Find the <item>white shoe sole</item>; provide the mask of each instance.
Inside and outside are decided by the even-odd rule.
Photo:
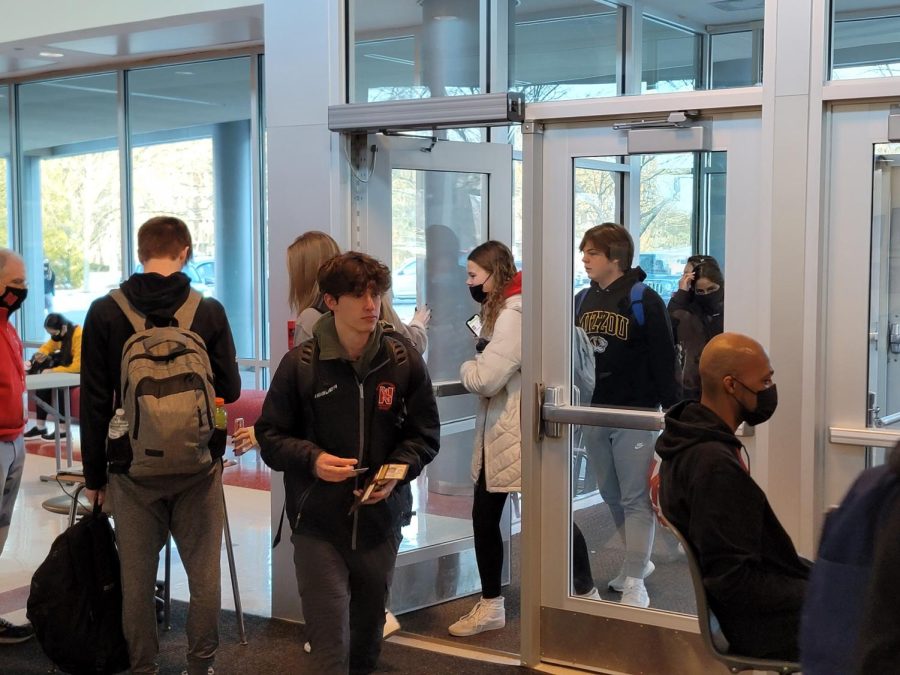
[[[624,592],[624,577],[617,577],[609,582],[608,589],[619,593]],[[643,577],[641,578],[645,579],[652,575],[655,570],[655,565],[652,560],[648,560],[647,564],[645,565]]]
[[[505,627],[505,619],[502,620],[484,624],[471,628],[456,628],[455,630],[453,625],[448,630],[451,635],[458,637],[466,637],[492,630],[497,630]]]

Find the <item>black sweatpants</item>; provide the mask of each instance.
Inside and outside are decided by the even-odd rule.
[[[361,675],[374,671],[380,654],[385,616],[385,601],[401,538],[394,535],[387,535],[383,542],[371,548],[353,550],[348,546],[337,545],[318,537],[306,534],[293,534],[291,538],[294,548],[294,562],[308,639],[311,644],[312,672],[322,675]]]
[[[36,396],[46,403],[48,405],[52,406],[52,389],[40,389],[35,392]],[[67,414],[67,408],[64,395],[61,391],[58,395],[58,408],[64,418]],[[48,412],[39,405],[36,405],[36,418],[42,421],[46,420],[48,416]]]

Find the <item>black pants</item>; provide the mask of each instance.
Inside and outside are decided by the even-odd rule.
[[[572,525],[573,529],[573,549],[572,553],[573,567],[573,584],[575,593],[581,595],[589,593],[594,587],[589,555],[585,539],[579,527],[573,521]]]
[[[472,512],[475,554],[482,587],[482,596],[489,599],[499,597],[501,593],[501,581],[503,562],[503,543],[500,525],[503,510],[508,496],[506,492],[488,492],[486,488],[484,469],[482,467],[475,489]]]
[[[337,545],[310,534],[293,534],[294,560],[308,638],[311,645],[312,672],[322,675],[359,675],[375,671],[380,653],[385,615],[385,599],[399,547],[399,537],[390,535],[373,548],[352,550],[348,545]]]
[[[48,405],[52,406],[52,389],[41,389],[36,391],[36,396]],[[64,418],[68,415],[65,398],[63,394],[59,392],[58,397],[58,408]],[[42,421],[46,420],[48,416],[48,412],[38,405],[36,407],[36,419]]]

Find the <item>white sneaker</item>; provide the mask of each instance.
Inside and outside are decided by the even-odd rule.
[[[649,597],[643,580],[632,577],[626,577],[621,602],[622,604],[645,608],[649,606]]]
[[[383,631],[383,639],[386,639],[401,630],[399,622],[393,613],[389,610],[385,610],[385,621]]]
[[[505,616],[504,597],[500,597],[489,599],[482,598],[475,605],[471,611],[449,627],[449,633],[454,636],[461,637],[474,635],[489,630],[499,629],[505,627]]]
[[[574,596],[579,598],[595,600],[600,600],[602,599],[597,588],[594,586],[591,590],[586,593],[581,594],[575,593]]]
[[[619,575],[608,583],[608,587],[609,589],[620,593],[624,591],[626,576],[623,570]],[[648,560],[643,570],[642,578],[645,579],[651,575],[655,571],[655,566],[652,560]]]

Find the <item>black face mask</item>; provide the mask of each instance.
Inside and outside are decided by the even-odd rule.
[[[9,316],[15,312],[22,304],[27,297],[28,289],[7,286],[0,298],[0,309],[6,308]]]
[[[480,304],[484,303],[488,296],[483,287],[484,283],[476,285],[469,287],[469,291],[473,300]]]
[[[721,313],[722,309],[724,294],[724,290],[720,289],[713,292],[701,295],[695,293],[694,299],[703,312],[709,315]]]
[[[750,410],[738,401],[741,411],[741,417],[748,425],[755,426],[764,423],[770,419],[776,410],[778,401],[777,392],[777,388],[774,383],[769,387],[756,392],[751,389],[735,378],[734,378],[739,384],[756,395],[757,401],[755,409]]]

